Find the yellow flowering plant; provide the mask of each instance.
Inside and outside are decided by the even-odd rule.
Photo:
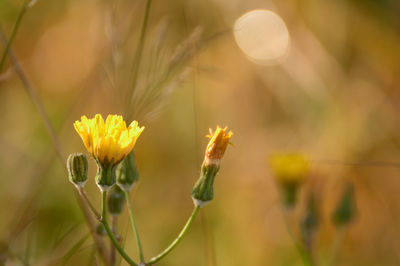
[[[89,119],[85,116],[81,116],[81,121],[76,121],[74,124],[75,129],[80,136],[88,152],[92,155],[98,164],[98,173],[96,177],[96,181],[101,190],[106,190],[115,184],[115,178],[114,167],[124,159],[133,149],[138,138],[144,129],[144,127],[139,127],[137,121],[134,121],[127,127],[121,115],[109,115],[105,121],[101,115],[97,114],[94,118]]]
[[[129,265],[140,266],[155,264],[171,252],[180,241],[188,230],[201,207],[213,199],[213,184],[215,176],[219,170],[221,160],[233,134],[227,127],[223,128],[218,127],[213,133],[210,129],[210,135],[206,135],[210,140],[207,146],[201,170],[201,174],[192,191],[192,197],[195,206],[191,215],[176,239],[164,250],[157,255],[146,261],[130,203],[129,192],[137,181],[139,176],[132,151],[138,138],[145,127],[139,127],[137,122],[133,121],[128,127],[122,117],[117,115],[109,115],[105,121],[98,113],[92,120],[82,115],[81,120],[74,123],[75,129],[81,138],[86,148],[96,161],[98,166],[96,177],[96,182],[101,191],[102,197],[100,214],[90,202],[83,187],[87,176],[87,163],[85,155],[71,155],[77,162],[68,164],[70,180],[75,184],[84,201],[102,225],[113,245],[110,256],[110,266],[115,262],[115,255],[112,251],[117,249],[119,253]],[[113,225],[117,224],[116,220],[121,213],[125,202],[126,204],[137,245],[140,263],[136,263],[125,251],[118,242],[114,229],[109,226],[106,215],[108,213],[112,215]]]

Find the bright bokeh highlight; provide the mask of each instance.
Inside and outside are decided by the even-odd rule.
[[[258,64],[274,64],[279,63],[279,59],[283,58],[287,54],[289,47],[290,39],[288,30],[282,18],[275,13],[269,10],[254,10],[246,13],[236,20],[234,27],[234,36],[237,43],[241,50],[247,55],[249,59]]]

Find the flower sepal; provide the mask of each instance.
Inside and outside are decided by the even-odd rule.
[[[282,202],[284,207],[288,209],[292,209],[295,205],[297,200],[298,188],[298,186],[294,185],[284,185],[280,187],[281,192],[281,196]]]
[[[215,177],[219,169],[219,165],[215,164],[211,164],[203,163],[200,177],[194,186],[192,190],[192,198],[195,205],[202,207],[208,203],[213,199],[214,195],[213,186]]]
[[[102,192],[107,191],[115,184],[116,184],[115,165],[111,164],[101,164],[98,160],[97,162],[97,166],[98,166],[96,175],[95,179],[96,183]]]
[[[129,192],[139,179],[139,173],[136,167],[135,159],[132,151],[116,168],[116,172],[117,184],[123,191]]]

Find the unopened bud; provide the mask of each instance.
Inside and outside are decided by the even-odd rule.
[[[317,201],[314,194],[312,193],[311,193],[308,199],[306,211],[300,225],[301,232],[304,243],[307,249],[311,250],[311,247],[314,234],[318,226],[319,218],[318,214]]]
[[[112,187],[112,188],[108,193],[107,208],[110,214],[116,216],[121,214],[123,210],[123,208],[125,201],[124,193],[119,186],[116,185]]]
[[[297,195],[299,186],[302,185],[308,176],[310,171],[310,164],[307,158],[300,154],[281,154],[272,156],[269,161],[272,171],[276,181],[280,188],[282,200],[285,207],[290,209],[294,206],[297,200]]]
[[[97,227],[96,228],[96,233],[101,236],[105,236],[107,233],[107,232],[103,223],[98,223]]]
[[[83,187],[87,181],[88,177],[88,162],[86,156],[83,154],[79,154],[73,153],[75,154],[70,154],[67,161],[67,167],[69,179],[71,183],[72,183],[79,188]]]
[[[136,167],[135,159],[132,151],[117,167],[116,169],[116,173],[117,183],[120,188],[125,191],[129,192],[131,189],[139,179],[139,174]]]
[[[208,203],[212,200],[214,196],[213,185],[215,177],[219,170],[221,160],[229,143],[230,139],[234,134],[230,131],[227,133],[227,126],[223,129],[218,126],[213,134],[210,128],[210,135],[206,136],[210,138],[210,140],[207,146],[204,160],[202,165],[200,177],[197,181],[192,190],[192,198],[195,205],[201,207]]]
[[[336,209],[333,214],[332,218],[333,222],[337,227],[341,227],[350,223],[356,214],[357,209],[355,199],[354,187],[352,183],[350,182],[349,182],[344,190],[340,201]]]

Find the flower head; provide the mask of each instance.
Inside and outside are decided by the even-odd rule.
[[[275,155],[270,158],[270,165],[275,176],[275,178],[282,192],[281,196],[285,207],[291,209],[295,204],[297,200],[297,192],[299,187],[305,180],[308,176],[310,171],[310,162],[304,155],[300,154],[278,154],[280,155]]]
[[[213,133],[210,128],[210,135],[206,136],[210,138],[210,140],[206,149],[205,157],[202,165],[201,170],[200,177],[195,184],[192,190],[192,198],[195,205],[201,207],[208,203],[212,200],[214,196],[214,192],[213,187],[215,177],[219,170],[220,166],[220,161],[224,154],[231,137],[234,134],[230,131],[226,134],[227,126],[223,129],[217,126],[217,130]]]
[[[283,154],[275,155],[270,158],[270,164],[274,174],[276,178],[279,183],[288,184],[299,184],[303,182],[307,177],[310,171],[310,163],[308,159],[304,155],[300,154],[296,154]]]
[[[224,154],[228,144],[230,143],[230,140],[233,135],[232,131],[227,132],[227,127],[223,128],[223,129],[218,126],[214,134],[210,128],[210,135],[205,136],[210,138],[210,140],[207,146],[205,156],[205,161],[207,161],[211,163],[219,164],[220,161]]]
[[[105,122],[100,114],[96,114],[94,118],[90,119],[85,116],[81,116],[81,121],[76,121],[74,124],[75,129],[81,137],[86,148],[102,166],[115,165],[125,158],[132,150],[137,140],[144,128],[138,126],[138,122],[134,121],[127,127],[121,115],[108,115],[108,116]]]

